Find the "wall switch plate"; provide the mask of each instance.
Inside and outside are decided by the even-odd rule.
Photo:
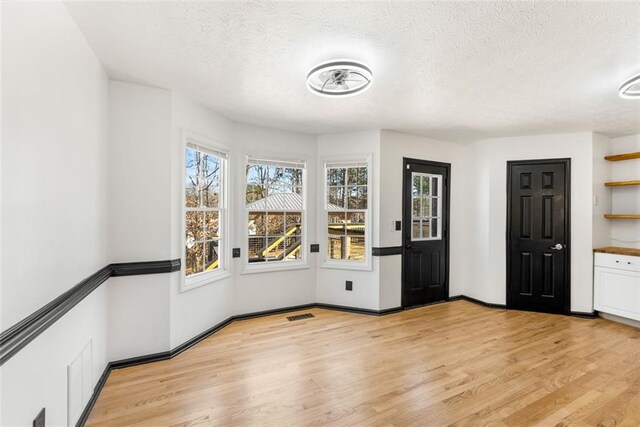
[[[346,288],[345,286],[346,291],[352,291],[353,289],[353,282],[351,281],[346,281]]]
[[[395,231],[401,231],[402,229],[402,221],[395,221]]]
[[[320,244],[311,244],[310,247],[310,252],[313,253],[319,253],[320,250],[319,245]]]
[[[232,257],[235,258],[240,258],[241,256],[241,249],[239,248],[233,248],[232,251]]]
[[[41,410],[33,421],[33,427],[45,427],[45,420],[46,408],[42,408],[42,410]]]

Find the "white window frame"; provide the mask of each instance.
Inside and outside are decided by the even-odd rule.
[[[242,274],[250,274],[291,270],[306,269],[310,268],[308,261],[308,220],[307,209],[308,177],[308,161],[304,159],[282,156],[250,154],[245,154],[242,172],[242,190],[241,199],[243,214],[242,232],[243,239],[241,247],[243,262]],[[262,161],[283,164],[301,164],[305,166],[302,169],[302,190],[303,202],[302,209],[298,210],[271,210],[274,212],[301,212],[302,232],[301,236],[302,240],[300,254],[302,259],[293,261],[276,261],[260,263],[250,263],[248,247],[249,235],[248,223],[249,221],[249,211],[246,206],[246,194],[247,180],[246,171],[251,161],[256,162]]]
[[[327,157],[322,158],[320,168],[322,172],[322,178],[320,182],[322,198],[321,203],[322,220],[320,222],[321,230],[319,234],[320,238],[320,248],[322,259],[321,268],[350,270],[369,271],[373,271],[372,248],[373,239],[372,230],[373,230],[372,223],[373,219],[372,210],[374,200],[372,184],[373,180],[373,155],[369,153],[364,154],[355,154]],[[328,209],[328,197],[327,166],[342,163],[346,166],[357,163],[366,163],[367,169],[367,209],[365,210],[365,259],[361,261],[353,260],[331,259],[328,255],[328,215],[330,211]],[[350,210],[344,210],[343,212],[347,212]]]
[[[431,216],[433,215],[416,217],[413,216],[413,193],[411,199],[411,222],[409,226],[411,227],[411,241],[433,241],[442,240],[442,230],[443,226],[442,219],[442,204],[445,196],[442,193],[444,176],[440,174],[436,174],[412,171],[411,175],[412,179],[411,184],[413,190],[413,177],[417,176],[421,177],[421,187],[422,185],[422,178],[429,178],[430,182],[433,183],[432,178],[438,178],[437,190],[438,196],[431,195],[431,188],[428,197],[433,204],[433,199],[438,199],[438,205],[437,216]],[[428,217],[430,221],[430,228],[432,223],[431,220],[436,219],[438,220],[438,233],[436,237],[420,238],[413,238],[413,223],[414,219],[421,220]],[[421,213],[423,208],[422,203],[423,198],[425,197],[421,189]]]
[[[181,157],[181,166],[180,170],[181,176],[181,240],[182,268],[180,292],[184,292],[222,280],[231,276],[229,269],[229,261],[230,257],[228,204],[229,200],[229,154],[228,149],[214,140],[188,131],[183,131]],[[220,193],[218,212],[220,216],[219,225],[219,243],[218,247],[219,261],[218,268],[212,271],[199,273],[186,277],[186,218],[185,187],[186,183],[185,162],[185,150],[190,148],[213,154],[219,153],[225,157],[220,157]]]

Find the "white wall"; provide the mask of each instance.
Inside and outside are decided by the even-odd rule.
[[[107,264],[106,247],[106,172],[105,167],[108,81],[100,65],[62,3],[2,2],[2,254],[1,319],[3,331]],[[106,364],[106,288],[99,288],[2,366],[2,392],[0,425],[30,425],[42,407],[47,407],[47,425],[66,425],[67,367],[89,340],[93,339],[93,383],[97,381]]]
[[[317,302],[322,303],[363,308],[376,310],[380,309],[380,257],[373,257],[372,271],[343,270],[320,267],[317,272],[317,283],[316,298]],[[372,174],[373,189],[369,189],[369,202],[371,206],[371,218],[373,239],[372,243],[374,247],[379,245],[380,237],[378,232],[380,221],[379,217],[380,205],[379,193],[380,185],[380,130],[328,135],[319,136],[317,145],[318,163],[322,162],[323,158],[331,157],[368,154],[372,155],[372,167],[369,173]],[[353,281],[353,291],[344,290],[347,279]],[[317,194],[322,194],[322,180],[317,186]],[[323,238],[326,232],[318,228],[318,238]],[[322,205],[318,205],[318,210],[323,209]],[[324,221],[318,221],[320,226]],[[321,196],[317,196],[318,202]],[[318,211],[318,215],[324,214]],[[321,256],[317,261],[321,262]]]
[[[109,87],[109,148],[107,160],[109,167],[109,262],[127,262],[166,260],[172,257],[171,215],[172,207],[171,191],[172,165],[171,137],[172,101],[171,93],[165,90],[111,80]],[[109,360],[113,361],[168,350],[170,345],[170,297],[171,273],[158,275],[110,278],[107,284],[109,303]]]
[[[636,220],[610,220],[612,229],[611,239],[613,246],[618,246],[636,248],[640,248],[640,221]],[[607,189],[611,192],[612,198],[612,209],[613,213],[626,214],[624,213],[635,214],[640,213],[640,187],[636,186],[630,186],[628,187],[619,187]],[[612,167],[612,181],[636,180],[640,179],[640,160],[630,160],[626,161],[613,162]],[[613,139],[611,145],[611,153],[616,154],[640,151],[640,134]]]
[[[606,155],[611,154],[612,144],[612,140],[604,135],[593,133],[593,140],[593,210],[592,214],[593,228],[592,244],[593,248],[605,246],[609,246],[611,241],[613,221],[605,218],[604,214],[612,212],[612,193],[610,188],[605,187],[604,183],[612,180],[613,163],[604,159]]]
[[[474,184],[472,202],[477,215],[472,210],[467,217],[472,226],[471,233],[468,237],[473,253],[468,266],[474,277],[466,283],[464,294],[491,303],[506,304],[506,242],[505,238],[506,222],[506,161],[513,160],[571,158],[571,311],[591,312],[593,308],[592,281],[592,245],[593,137],[591,132],[581,133],[504,138],[483,140],[472,144],[467,152],[470,164],[474,164]]]
[[[468,212],[465,206],[467,202],[467,188],[473,179],[469,176],[464,154],[465,146],[449,142],[441,141],[389,131],[381,131],[381,161],[380,199],[384,202],[380,203],[380,246],[400,246],[402,242],[402,232],[392,231],[392,222],[402,218],[403,157],[449,163],[451,164],[450,236],[450,267],[449,296],[461,295],[468,279],[466,266],[467,252],[467,232],[465,227],[468,222]],[[401,306],[401,256],[381,257],[380,282],[380,303],[382,309]]]
[[[3,329],[10,326],[56,297],[76,283],[105,265],[105,167],[107,78],[63,4],[59,3],[4,3],[3,8],[2,45],[3,67],[3,147],[2,156],[3,188],[3,252],[4,256],[2,314]]]

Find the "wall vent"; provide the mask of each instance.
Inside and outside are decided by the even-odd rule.
[[[289,316],[288,315],[287,320],[291,322],[291,321],[295,321],[304,319],[316,317],[312,314],[310,313],[306,313],[304,314]]]
[[[90,398],[93,392],[93,341],[91,338],[85,345],[77,356],[67,367],[67,423],[69,427],[75,426],[77,421]]]

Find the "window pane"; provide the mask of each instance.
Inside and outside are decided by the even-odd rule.
[[[255,201],[263,199],[267,196],[267,183],[270,182],[269,169],[267,166],[255,165],[247,165],[246,172],[247,185],[246,188],[246,203],[248,204]]]
[[[302,177],[303,173],[302,169],[292,168],[287,168],[283,170],[283,180],[285,184],[283,191],[301,194],[302,181]]]
[[[199,273],[203,271],[203,249],[204,247],[202,243],[194,243],[190,244],[188,243],[186,248],[185,259],[185,272],[187,276],[194,274]]]
[[[432,221],[432,229],[431,227],[432,233],[432,237],[434,238],[438,238],[440,233],[439,232],[439,222],[438,218],[433,218]]]
[[[431,216],[435,217],[438,216],[438,203],[439,199],[438,198],[434,198],[431,200],[432,206]]]
[[[364,225],[365,223],[365,213],[363,212],[351,212],[347,213],[347,224],[352,225]]]
[[[249,212],[249,221],[248,225],[249,235],[253,235],[262,236],[266,235],[266,212]]]
[[[331,168],[327,170],[328,186],[345,186],[345,174],[346,168]]]
[[[346,238],[346,258],[350,260],[364,260],[365,256],[365,236],[357,237],[352,237],[350,236]]]
[[[429,177],[422,177],[422,194],[426,196],[427,195],[429,195],[430,188],[429,181]]]
[[[219,259],[218,250],[218,241],[209,241],[204,244],[204,265],[205,271],[210,271],[215,269],[219,267],[218,257]]]
[[[357,188],[358,194],[358,205],[359,205],[358,209],[367,209],[368,200],[368,196],[367,191],[368,187],[366,186],[360,186]]]
[[[431,195],[434,196],[439,196],[438,192],[439,182],[439,178],[437,177],[433,177],[432,180],[432,191]]]
[[[267,235],[284,235],[284,213],[280,212],[267,212]]]
[[[428,219],[423,219],[421,223],[422,231],[421,237],[424,239],[430,238],[431,237],[430,232],[430,220]]]
[[[364,185],[365,187],[368,183],[367,182],[367,168],[365,167],[360,167],[356,168],[356,176],[357,178],[355,183],[359,185]]]
[[[421,181],[420,176],[413,174],[413,176],[412,195],[415,197],[419,197],[421,194]]]
[[[414,197],[412,200],[413,205],[412,214],[413,217],[420,217],[421,215],[421,210],[420,199]]]
[[[249,237],[248,246],[248,257],[250,262],[261,261],[263,260],[263,252],[266,248],[266,237]]]
[[[426,197],[425,196],[422,200],[422,212],[421,216],[425,217],[430,216],[430,199]]]
[[[199,174],[200,160],[201,154],[197,151],[190,148],[185,148],[185,173],[190,176],[198,176]]]
[[[218,181],[220,176],[220,159],[216,156],[211,155],[207,154],[203,154],[203,175],[206,179],[210,179],[214,181]]]
[[[220,194],[218,181],[212,181],[205,178],[203,183],[202,194],[202,204],[204,207],[217,208],[219,205]]]
[[[328,217],[328,225],[329,231],[328,229],[330,235],[344,235],[346,230],[345,227],[345,222],[346,214],[342,212],[329,212]]]
[[[328,255],[329,259],[342,259],[342,243],[344,236],[331,236],[331,234],[328,238]]]
[[[297,259],[301,259],[301,237],[293,235],[293,237],[285,237],[285,249],[286,259],[293,260]]]
[[[204,231],[204,240],[208,240],[217,239],[219,236],[219,212],[205,212],[204,215],[205,226]]]
[[[200,195],[198,191],[197,182],[197,178],[192,176],[185,176],[185,207],[196,207],[200,205]]]
[[[199,211],[187,211],[186,214],[186,241],[198,241],[203,239],[204,223],[204,217],[203,212]]]
[[[420,229],[420,220],[413,220],[412,223],[412,239],[419,239],[421,238]]]
[[[286,213],[286,222],[285,226],[286,232],[292,231],[290,230],[295,227],[296,229],[292,234],[296,235],[300,235],[302,231],[302,217],[301,213],[298,212],[294,213]]]
[[[358,209],[359,202],[358,197],[358,190],[356,186],[349,186],[348,188],[347,186],[348,202],[348,209]]]
[[[280,260],[284,258],[284,249],[285,241],[284,237],[268,237],[268,245],[266,249],[265,255],[268,260]]]
[[[330,209],[345,208],[345,187],[328,187],[328,204],[334,206],[329,206]]]

